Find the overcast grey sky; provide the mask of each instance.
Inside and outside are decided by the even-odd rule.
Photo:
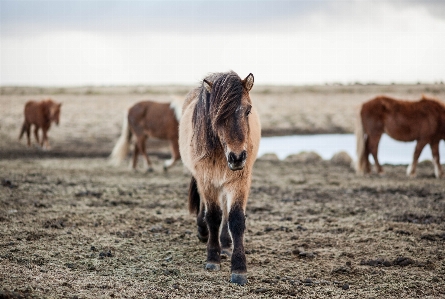
[[[445,1],[439,0],[422,1],[418,0],[380,1],[351,0],[261,1],[83,1],[41,1],[1,0],[0,5],[0,85],[79,85],[195,83],[209,72],[233,70],[244,76],[252,71],[258,84],[311,84],[363,82],[432,82],[444,80],[445,50]]]

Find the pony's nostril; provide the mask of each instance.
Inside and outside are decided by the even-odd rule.
[[[228,162],[230,163],[234,163],[237,159],[236,160],[236,155],[232,152],[230,152],[228,156]]]
[[[244,161],[247,157],[247,153],[244,149],[240,155],[240,158],[238,158],[242,161]]]
[[[228,158],[228,162],[231,163],[241,163],[245,160],[247,156],[247,153],[244,149],[244,152],[243,150],[239,156],[238,157],[235,153],[231,152],[229,153]]]

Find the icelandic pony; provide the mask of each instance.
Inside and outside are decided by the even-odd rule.
[[[234,72],[211,74],[203,80],[201,86],[189,92],[184,103],[182,116],[179,128],[179,141],[182,160],[192,175],[189,191],[189,211],[197,216],[198,236],[200,240],[207,243],[207,257],[206,270],[220,270],[221,254],[225,254],[231,258],[231,282],[241,285],[247,284],[247,272],[244,245],[245,219],[245,211],[251,184],[252,168],[257,155],[261,134],[260,120],[249,95],[255,79],[251,73],[243,80]]]
[[[413,102],[409,101],[396,100],[385,96],[379,96],[371,100],[362,104],[356,127],[357,153],[358,160],[357,167],[357,173],[362,174],[371,172],[371,167],[368,159],[369,153],[373,156],[378,173],[383,173],[383,169],[378,160],[377,156],[378,146],[382,133],[386,133],[391,137],[399,141],[417,141],[412,163],[407,167],[407,175],[415,177],[417,162],[422,150],[429,143],[432,152],[435,174],[437,178],[445,176],[440,164],[439,151],[439,142],[445,138],[445,105],[439,101],[435,99],[428,98],[424,96],[418,101]]]
[[[31,147],[30,133],[31,125],[34,125],[34,132],[35,138],[42,148],[46,149],[50,149],[47,133],[49,130],[52,122],[55,122],[58,126],[60,118],[61,103],[57,103],[50,99],[38,101],[28,101],[25,105],[24,111],[24,115],[25,119],[20,132],[19,139],[20,140],[25,132],[27,136],[27,145]],[[40,141],[38,132],[41,127],[43,135],[41,141]]]
[[[148,171],[152,171],[152,165],[146,151],[146,140],[149,138],[156,138],[170,141],[172,158],[164,162],[164,171],[174,165],[176,161],[180,159],[178,140],[178,129],[183,100],[175,100],[170,103],[162,103],[151,101],[146,101],[138,102],[130,108],[124,118],[121,136],[114,147],[110,156],[112,165],[118,165],[124,160],[128,153],[132,135],[135,135],[136,139],[134,148],[132,168],[136,170],[139,153],[143,155],[147,163]]]

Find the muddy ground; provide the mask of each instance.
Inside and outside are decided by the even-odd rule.
[[[187,213],[186,199],[189,177],[179,163],[166,173],[161,170],[163,160],[169,157],[168,146],[162,142],[151,142],[148,147],[156,170],[152,173],[132,172],[126,164],[118,168],[107,165],[107,157],[119,134],[124,110],[137,101],[147,99],[165,101],[187,93],[188,87],[170,87],[0,88],[0,298],[329,298],[444,298],[445,291],[445,180],[434,179],[432,162],[424,161],[419,166],[417,179],[410,179],[405,176],[406,165],[385,165],[386,175],[357,176],[347,163],[293,157],[280,162],[272,156],[261,158],[255,163],[252,188],[247,208],[247,232],[245,236],[249,283],[242,287],[229,284],[230,262],[223,259],[220,273],[205,272],[205,245],[196,238],[195,219]],[[423,93],[445,99],[445,85],[370,85],[295,87],[255,87],[252,94],[260,112],[265,136],[295,133],[332,133],[353,132],[355,106],[380,93],[407,99],[417,99]],[[48,96],[63,103],[60,127],[51,127],[49,134],[52,149],[48,151],[25,147],[25,140],[18,141],[24,103],[30,98],[39,99]]]

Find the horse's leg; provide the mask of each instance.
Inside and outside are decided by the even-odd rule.
[[[39,127],[40,126],[35,125],[34,131],[34,135],[37,142],[37,144],[40,144],[38,145],[43,146],[43,139],[41,144],[38,133]]]
[[[207,244],[207,258],[206,269],[209,270],[216,271],[220,270],[220,263],[221,259],[220,255],[221,249],[219,238],[219,233],[221,224],[222,216],[222,211],[216,196],[211,196],[214,194],[207,194],[206,199],[209,200],[206,204],[205,218],[208,228],[209,232],[209,236]]]
[[[30,138],[31,125],[29,124],[27,124],[26,128],[27,144],[29,148],[31,145],[31,136]]]
[[[414,153],[413,158],[412,164],[409,165],[407,169],[407,175],[411,177],[415,177],[416,175],[416,170],[418,159],[423,149],[427,143],[425,140],[418,140],[416,146]]]
[[[364,152],[365,166],[364,173],[371,173],[371,165],[369,159],[370,152],[369,147],[369,137],[368,134],[365,138]]]
[[[377,172],[377,173],[381,174],[384,172],[383,169],[378,160],[377,153],[378,155],[378,147],[380,139],[382,134],[381,133],[379,134],[371,135],[368,137],[368,141],[369,151],[372,155],[374,159]]]
[[[207,259],[206,270],[217,271],[220,269],[221,259],[221,246],[219,242],[219,232],[221,225],[222,216],[222,212],[220,204],[218,198],[218,194],[216,189],[212,187],[209,187],[199,194],[204,194],[205,199],[205,205],[206,209],[204,217],[209,231],[209,238],[207,242]],[[204,200],[202,197],[201,200]]]
[[[170,144],[172,157],[171,159],[165,161],[164,164],[164,171],[165,171],[169,168],[174,165],[176,161],[180,159],[179,145],[179,141],[178,138],[173,138],[175,139],[172,139]]]
[[[208,241],[209,235],[208,227],[205,218],[205,205],[203,200],[200,201],[200,206],[199,211],[197,216],[198,236],[198,237],[200,241],[205,243]]]
[[[49,130],[42,128],[43,135],[42,140],[42,147],[43,149],[43,145],[45,150],[49,150],[50,148],[49,142],[47,134],[47,131]]]
[[[247,283],[247,273],[246,260],[244,246],[244,234],[246,226],[245,225],[245,212],[243,206],[241,202],[235,202],[231,207],[229,214],[228,220],[228,224],[232,238],[233,242],[233,252],[231,258],[231,282],[236,284],[243,285]]]
[[[151,162],[146,151],[146,136],[142,136],[139,138],[138,136],[137,141],[139,148],[139,150],[145,159],[147,164],[147,172],[152,172],[153,170]]]
[[[139,149],[137,141],[136,142],[134,146],[133,161],[133,166],[132,164],[133,170],[136,170],[137,162],[138,161]]]
[[[223,204],[223,217],[221,231],[220,235],[221,249],[222,247],[221,253],[226,255],[230,258],[232,254],[232,239],[229,233],[228,226],[228,216],[227,205],[227,201],[224,197]]]
[[[436,178],[440,178],[444,177],[444,173],[441,166],[440,162],[439,147],[439,142],[433,142],[435,143],[430,143],[430,145],[432,153],[433,158],[434,170]]]

